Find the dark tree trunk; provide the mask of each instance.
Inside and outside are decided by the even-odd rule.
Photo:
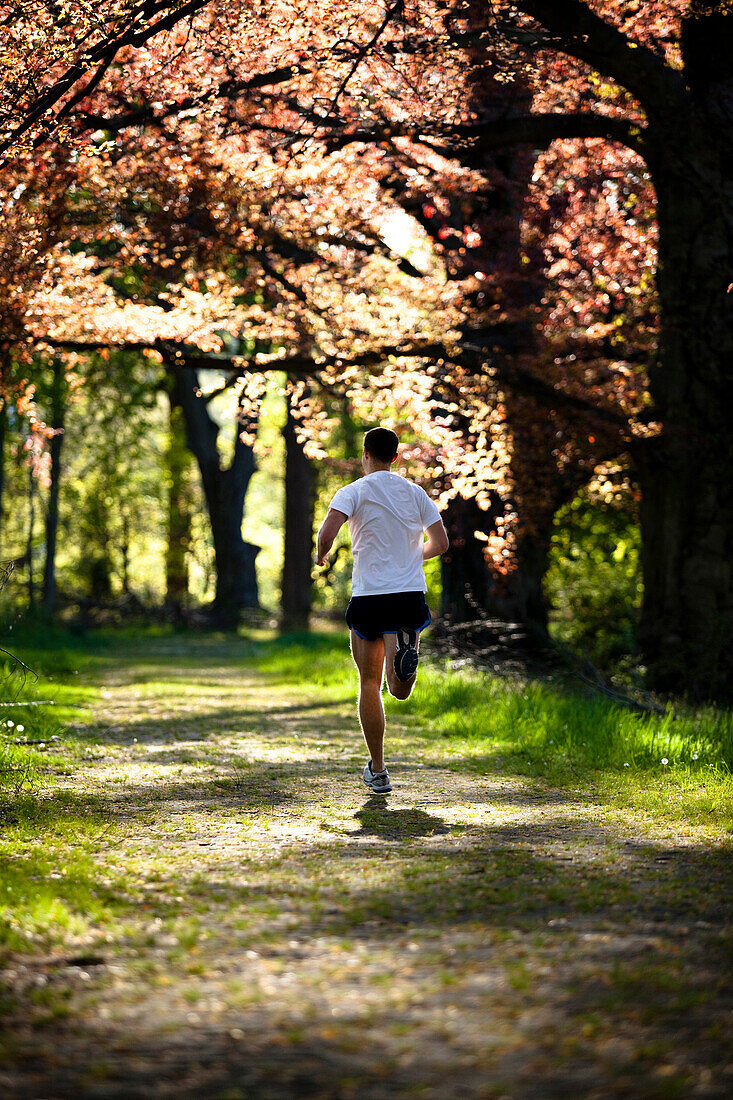
[[[549,422],[546,407],[508,388],[494,398],[503,404],[507,423],[515,444],[508,473],[512,489],[493,494],[492,506],[484,512],[473,500],[452,500],[446,518],[451,547],[443,562],[443,613],[456,624],[482,618],[504,622],[508,628],[529,642],[547,643],[548,613],[543,587],[555,511],[567,496],[569,480],[577,478],[577,470],[569,470],[565,478],[560,477],[554,455],[556,425]],[[536,351],[536,335],[531,324],[514,322],[510,325],[478,325],[463,335],[467,345],[485,348],[493,365],[510,364]],[[512,185],[504,199],[501,239],[490,241],[485,233],[487,253],[483,263],[489,269],[492,255],[515,256],[520,268],[520,217],[518,196]],[[514,303],[530,308],[542,293],[537,279],[528,280],[522,271],[510,272],[502,289]],[[488,540],[500,534],[500,522],[510,509],[516,516],[516,540],[505,563],[486,554]],[[524,160],[517,165],[507,159],[503,167],[521,178],[529,170]],[[491,224],[497,212],[486,211],[487,224]],[[474,313],[480,318],[481,306],[478,302]],[[515,537],[508,524],[507,538]]]
[[[663,431],[640,449],[641,514],[644,587],[640,640],[654,686],[663,690],[679,690],[682,685],[699,697],[733,693],[733,441],[729,424],[733,402],[733,329],[730,296],[725,293],[733,271],[733,201],[727,223],[708,206],[691,180],[658,183],[660,229],[659,293],[665,316],[660,338],[659,365],[652,373],[650,388]]]
[[[443,518],[452,544],[443,559],[442,571],[443,583],[441,612],[447,626],[472,623],[474,636],[480,635],[482,619],[486,630],[498,632],[504,637],[510,635],[525,645],[544,645],[548,639],[547,629],[548,619],[543,587],[550,544],[551,520],[542,532],[522,533],[506,573],[498,564],[491,566],[486,557],[487,542],[496,532],[496,520],[504,514],[504,506],[497,500],[497,507],[486,511],[479,509],[475,501],[458,498],[449,503]]]
[[[658,288],[662,318],[658,363],[651,373],[650,388],[663,432],[640,449],[644,586],[640,641],[653,685],[663,690],[687,690],[697,698],[733,696],[733,436],[730,425],[733,406],[733,295],[726,291],[733,278],[733,40],[733,16],[694,20],[684,36],[686,71],[692,83],[694,105],[688,116],[653,122],[649,159],[658,193],[659,243]]]
[[[170,394],[169,442],[165,458],[168,475],[168,506],[167,539],[165,560],[166,582],[166,603],[179,612],[187,600],[189,583],[188,550],[190,544],[192,519],[189,486],[190,451],[186,447],[185,424],[182,409]]]
[[[359,458],[360,454],[359,435],[351,407],[350,407],[347,401],[344,405],[340,420],[344,443],[344,458]]]
[[[36,591],[33,552],[33,545],[35,534],[35,510],[36,490],[35,479],[32,468],[28,467],[28,495],[29,509],[26,552],[26,559],[28,572],[27,577],[27,586],[29,605],[31,609],[35,608],[36,602]]]
[[[11,364],[9,348],[6,346],[0,350],[0,538],[4,533],[5,513],[4,509],[5,501],[4,495],[5,485],[5,449],[8,421],[7,413],[9,396],[11,372]]]
[[[4,499],[5,477],[5,444],[7,425],[7,400],[4,396],[0,396],[0,537],[4,530]]]
[[[718,0],[692,0],[682,22],[682,70],[667,66],[655,50],[630,50],[628,40],[584,4],[554,0],[518,0],[517,7],[543,24],[558,49],[616,79],[643,105],[645,124],[628,129],[631,146],[645,158],[653,175],[658,197],[659,253],[657,284],[660,313],[660,334],[657,361],[650,371],[650,390],[661,433],[635,445],[641,488],[642,560],[645,590],[639,638],[652,685],[662,690],[685,691],[699,698],[733,696],[733,440],[729,415],[733,404],[733,296],[727,292],[733,275],[733,12]],[[538,143],[560,134],[552,112],[535,116]],[[627,141],[624,134],[598,118],[596,136]],[[513,142],[531,141],[531,118],[529,128],[514,130]],[[577,136],[592,136],[588,129],[579,128]]]
[[[126,598],[132,595],[130,584],[130,521],[129,516],[126,511],[123,511],[121,516],[122,536],[120,543],[121,562],[122,566],[121,572],[122,588],[122,593]]]
[[[564,498],[567,489],[558,485],[558,470],[553,454],[556,444],[545,406],[513,393],[509,385],[492,399],[504,406],[506,422],[515,442],[508,479],[514,483],[511,502],[507,490],[493,494],[492,506],[485,512],[472,500],[451,500],[444,518],[452,546],[442,560],[442,614],[454,626],[485,620],[504,638],[511,635],[529,647],[547,642],[548,613],[543,588],[556,501]],[[538,353],[534,311],[546,288],[541,262],[526,267],[527,247],[522,241],[524,197],[535,166],[535,155],[528,149],[508,148],[488,155],[477,150],[475,166],[490,171],[497,183],[482,194],[454,197],[451,212],[454,246],[442,245],[451,276],[463,280],[477,270],[489,274],[500,265],[501,279],[494,285],[482,279],[467,301],[467,314],[473,322],[462,333],[468,363],[482,348],[487,365],[510,364]],[[478,66],[472,89],[473,106],[481,114],[506,108],[506,87],[495,82],[492,67],[484,65],[486,46],[477,40],[475,54]],[[497,523],[509,508],[517,515],[517,541],[506,567],[486,554],[487,540],[498,535]],[[530,102],[529,93],[517,83],[510,92],[513,111]],[[480,245],[464,248],[461,229],[469,223],[479,230]],[[487,20],[486,6],[472,1],[468,6],[479,26]],[[421,219],[428,233],[441,235],[440,220],[434,215]],[[468,447],[481,447],[469,424],[463,424]],[[516,319],[497,323],[495,317],[505,312]],[[460,406],[461,395],[448,393],[452,400]],[[489,400],[491,384],[487,375],[486,383]],[[551,485],[551,496],[543,491]]]
[[[187,442],[198,463],[211,526],[217,575],[215,599],[211,608],[212,620],[223,627],[235,627],[243,609],[259,607],[255,561],[259,548],[243,540],[241,532],[246,492],[255,467],[253,447],[241,438],[241,424],[238,429],[230,467],[222,468],[217,442],[219,428],[209,415],[206,399],[198,394],[197,373],[191,369],[177,370],[175,377],[175,400],[180,404],[185,419]]]
[[[282,583],[281,624],[283,630],[308,629],[312,602],[312,567],[314,543],[313,535],[315,500],[315,472],[312,461],[307,457],[297,435],[297,413],[288,399],[287,419],[283,431],[286,447],[285,470],[285,523]]]
[[[442,556],[442,590],[441,615],[450,624],[468,623],[486,614],[492,598],[493,579],[485,558],[485,538],[477,538],[475,532],[488,537],[495,527],[496,510],[482,511],[473,500],[467,500],[459,497],[451,500],[443,514],[443,519],[450,541],[449,551]]]
[[[65,383],[63,362],[56,357],[52,364],[51,423],[54,433],[49,443],[50,459],[50,482],[45,524],[46,551],[43,580],[43,606],[49,614],[54,614],[57,598],[55,562],[58,529],[60,484],[61,476],[61,458],[64,435],[65,407]]]

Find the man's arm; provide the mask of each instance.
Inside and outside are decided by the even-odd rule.
[[[334,508],[330,508],[318,532],[316,554],[315,561],[317,565],[322,566],[326,564],[331,547],[336,536],[343,524],[348,518],[346,514]]]
[[[423,547],[423,560],[426,561],[434,557],[442,555],[449,548],[449,540],[443,524],[442,520],[437,520],[426,529],[426,540]]]

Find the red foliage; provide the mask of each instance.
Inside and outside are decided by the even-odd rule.
[[[647,432],[645,366],[654,346],[654,196],[647,172],[634,151],[606,141],[558,140],[533,164],[529,155],[498,158],[481,147],[481,126],[517,112],[593,112],[643,126],[643,113],[629,92],[588,65],[543,47],[529,5],[496,4],[493,22],[479,3],[452,9],[435,1],[387,9],[368,4],[235,2],[193,5],[190,15],[149,38],[151,19],[139,27],[139,43],[114,50],[91,87],[81,75],[23,134],[19,171],[36,171],[64,193],[62,233],[46,211],[49,238],[32,270],[8,263],[19,305],[3,327],[6,340],[19,345],[30,331],[38,342],[178,346],[205,356],[227,351],[221,329],[236,337],[234,368],[244,376],[279,365],[321,381],[309,398],[309,448],[322,454],[332,422],[319,395],[342,394],[364,418],[388,420],[425,441],[410,457],[444,492],[473,496],[486,508],[497,493],[506,500],[505,517],[489,544],[496,566],[506,569],[506,543],[518,515],[526,530],[547,523],[562,492],[589,475],[600,460],[619,453],[636,431]],[[98,6],[95,19],[76,11],[65,26],[40,17],[34,30],[34,78],[5,85],[6,132],[18,131],[79,58],[83,42],[110,43],[133,9],[112,3]],[[680,3],[590,4],[637,43],[651,46],[677,65]],[[12,25],[8,54],[18,75],[28,63],[27,41],[36,5],[26,4]],[[43,139],[50,112],[65,127],[68,155]]]

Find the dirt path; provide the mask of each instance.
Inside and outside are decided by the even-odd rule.
[[[83,733],[90,743],[84,764],[60,781],[78,796],[101,798],[110,826],[94,857],[100,883],[117,899],[117,915],[111,923],[74,932],[54,958],[17,958],[2,976],[12,996],[0,1053],[0,1096],[19,1097],[395,1098],[724,1097],[733,1093],[730,993],[723,977],[730,949],[728,854],[694,836],[649,828],[615,813],[498,775],[470,776],[446,752],[436,764],[414,730],[396,725],[389,760],[396,791],[387,799],[369,798],[359,779],[365,756],[355,730],[350,680],[337,700],[276,685],[242,664],[211,661],[175,669],[177,650],[160,642],[143,665],[123,664],[106,676],[102,701]]]

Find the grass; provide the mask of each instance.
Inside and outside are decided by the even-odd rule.
[[[733,827],[729,809],[733,792],[733,713],[712,708],[670,710],[664,715],[641,715],[604,698],[562,685],[505,681],[480,672],[445,670],[427,656],[412,698],[401,704],[386,696],[386,709],[391,719],[410,717],[421,742],[432,745],[458,769],[479,772],[499,771],[533,778],[559,788],[589,787],[595,798],[645,811],[664,820]],[[39,683],[21,688],[11,666],[5,667],[0,696],[13,706],[0,708],[0,800],[36,783],[45,762],[44,750],[97,695],[96,674],[115,662],[133,660],[141,637],[160,637],[164,630],[100,632],[78,637],[58,628],[20,624],[13,641],[24,661],[40,673]],[[350,697],[356,681],[342,633],[292,634],[275,638],[259,631],[236,641],[236,660],[254,663],[260,672],[281,683],[297,684],[299,691],[326,699]],[[203,657],[215,663],[232,650],[231,641],[213,636],[200,639]],[[164,694],[172,687],[163,677],[156,689]],[[53,699],[53,706],[32,706],[37,699]],[[64,747],[73,754],[76,746],[64,737]],[[183,652],[177,663],[185,665],[191,657]]]
[[[277,638],[262,641],[259,645],[255,657],[257,668],[281,681],[297,684],[308,690],[319,689],[343,689],[354,675],[348,650],[348,641],[343,633],[322,633],[315,632],[283,635]]]
[[[15,630],[6,644],[38,675],[36,680],[8,659],[0,672],[0,807],[0,947],[15,952],[82,934],[92,922],[106,922],[115,908],[109,884],[101,883],[93,857],[109,824],[98,799],[82,797],[58,787],[58,779],[72,771],[77,761],[90,751],[87,743],[70,733],[68,723],[80,720],[100,691],[94,684],[78,682],[101,665],[99,650],[113,647],[112,639],[83,639],[48,625],[28,623]]]
[[[66,800],[62,827],[57,820],[51,831],[44,827],[39,842],[39,832],[29,835],[28,816],[21,807],[24,827],[13,830],[3,845],[2,861],[3,871],[0,883],[0,942],[6,950],[27,950],[29,946],[84,933],[92,922],[98,925],[106,923],[116,908],[117,894],[109,884],[101,882],[92,856],[106,824],[101,818]]]

